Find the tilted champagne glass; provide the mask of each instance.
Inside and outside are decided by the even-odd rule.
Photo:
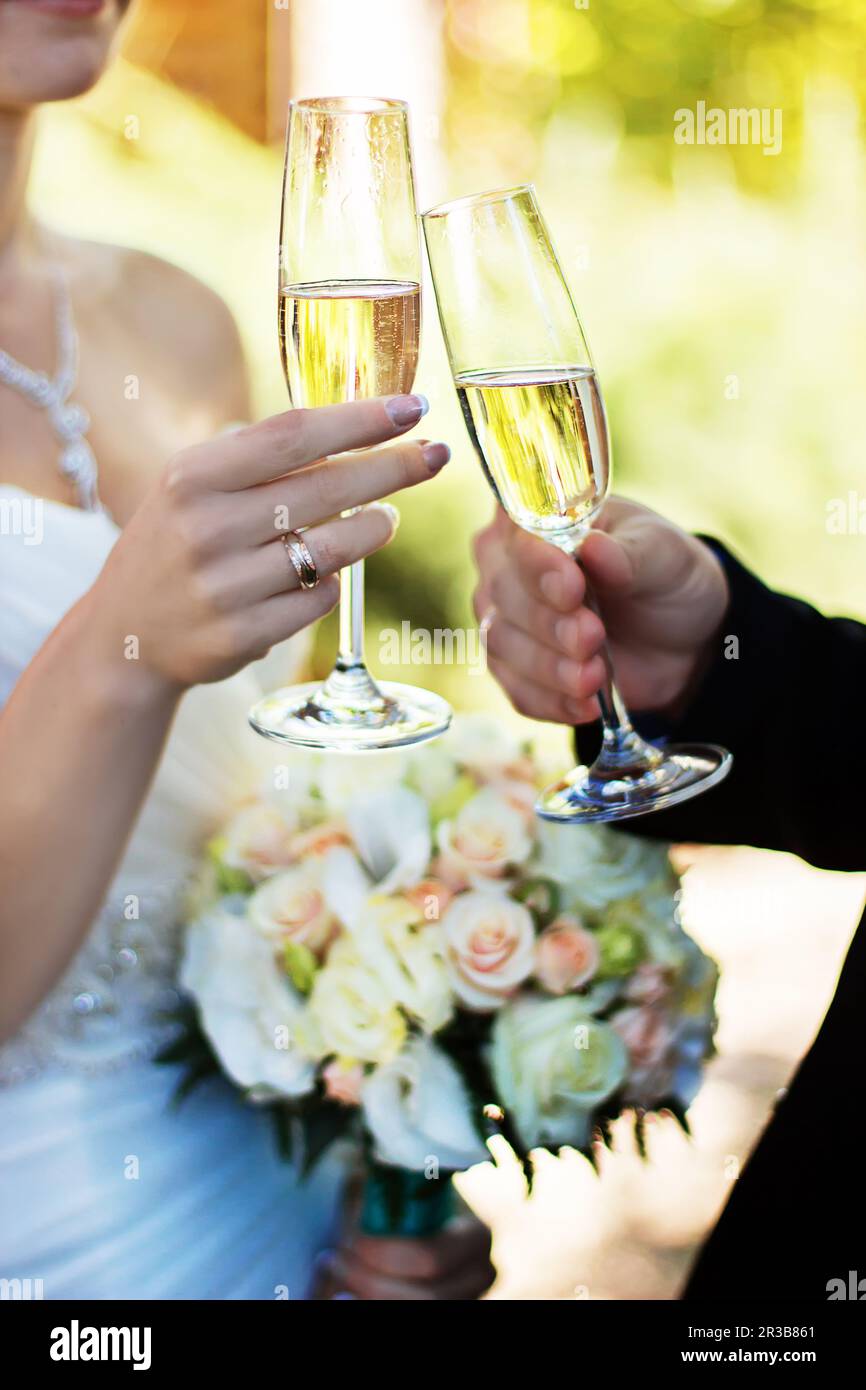
[[[420,336],[420,241],[406,103],[389,99],[340,97],[295,100],[289,108],[281,219],[278,314],[280,349],[292,407],[310,407],[411,392],[416,370]],[[450,722],[451,708],[438,695],[406,685],[374,682],[364,663],[364,567],[361,561],[342,573],[339,648],[335,669],[324,683],[289,687],[262,699],[250,713],[250,722],[260,734],[285,743],[341,751],[362,751],[411,744],[442,734]]]
[[[532,188],[524,186],[467,197],[432,209],[422,217],[444,337],[468,432],[498,501],[518,525],[575,557],[609,491],[610,445],[602,394],[570,292]],[[633,728],[615,684],[609,656],[604,650],[607,677],[598,697],[604,728],[602,750],[591,767],[579,767],[542,794],[535,808],[542,818],[557,821],[612,821],[634,817],[690,798],[719,782],[731,768],[730,754],[715,745],[673,745],[660,749],[645,741]]]

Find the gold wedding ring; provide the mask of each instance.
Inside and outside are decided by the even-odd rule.
[[[282,535],[281,539],[290,562],[303,589],[310,590],[317,586],[320,578],[312,555],[302,535],[296,531],[288,531]]]

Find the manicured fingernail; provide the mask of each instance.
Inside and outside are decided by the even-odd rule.
[[[540,588],[543,595],[554,605],[559,605],[563,600],[564,595],[561,577],[556,572],[548,572],[540,578]]]
[[[422,450],[422,455],[428,471],[432,476],[439,472],[451,458],[451,450],[447,444],[439,442],[425,444]]]
[[[579,623],[575,617],[563,617],[556,621],[554,628],[554,634],[557,642],[564,650],[572,650],[576,646],[579,635]]]
[[[390,397],[385,403],[385,410],[389,417],[395,425],[403,427],[415,424],[429,411],[429,403],[423,395],[414,394]]]
[[[393,530],[396,531],[400,522],[400,514],[397,508],[388,502],[377,502],[372,505],[387,514],[393,523]]]

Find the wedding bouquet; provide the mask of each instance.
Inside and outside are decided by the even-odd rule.
[[[593,1160],[615,1117],[629,1111],[642,1150],[646,1114],[667,1111],[683,1124],[714,1043],[716,968],[679,924],[678,883],[665,847],[604,827],[559,826],[536,819],[532,804],[544,776],[528,749],[487,716],[463,716],[444,738],[409,751],[345,756],[293,753],[286,786],[270,785],[239,811],[212,845],[186,936],[181,978],[204,1036],[179,1041],[168,1053],[175,1061],[193,1046],[197,1073],[218,1065],[252,1100],[271,1106],[285,1148],[309,1167],[333,1140],[353,1135],[366,1153],[365,1227],[374,1231],[429,1232],[446,1219],[452,1174],[488,1157],[485,1138],[502,1132],[526,1167],[531,1149],[573,1146]]]

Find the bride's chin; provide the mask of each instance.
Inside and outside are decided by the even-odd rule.
[[[122,15],[129,6],[118,0],[35,0],[0,0],[0,108],[25,108],[47,102],[65,100],[82,94],[95,85],[110,59],[112,47]]]

